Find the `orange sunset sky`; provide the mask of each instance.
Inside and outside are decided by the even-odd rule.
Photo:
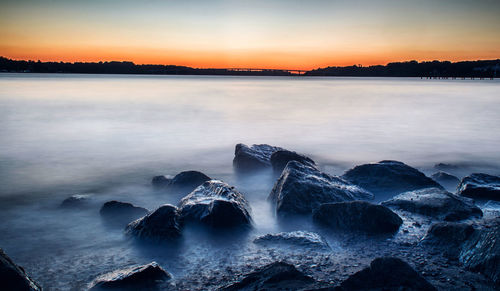
[[[354,0],[350,1],[302,0],[232,0],[141,1],[123,0],[50,1],[34,0],[0,1],[0,55],[10,58],[49,61],[132,61],[139,64],[170,64],[204,68],[262,68],[307,69],[336,65],[360,65],[385,64],[392,61],[420,60],[447,60],[451,61],[500,58],[500,0],[464,1],[460,0],[382,1]]]

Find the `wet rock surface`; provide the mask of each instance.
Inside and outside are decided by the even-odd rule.
[[[89,205],[92,195],[90,194],[75,194],[63,200],[60,206],[62,208],[74,208],[85,207]]]
[[[125,230],[126,233],[138,238],[153,241],[165,241],[177,239],[181,236],[181,230],[179,220],[179,213],[177,207],[167,204],[160,207],[147,215],[128,224]]]
[[[500,201],[500,177],[481,173],[475,173],[470,175],[463,178],[460,183],[457,191],[459,195],[476,199],[489,199],[493,200]]]
[[[163,189],[167,190],[171,192],[177,192],[188,193],[192,191],[197,187],[207,181],[212,179],[200,171],[183,171],[176,175],[172,178],[165,176],[157,176],[153,178],[152,183],[155,188],[159,189]]]
[[[89,290],[156,290],[159,286],[159,284],[172,278],[171,275],[155,262],[153,262],[145,265],[137,266],[115,271],[98,277],[92,282]]]
[[[431,175],[431,178],[447,189],[454,192],[460,182],[460,179],[455,176],[448,173],[446,172],[440,171]]]
[[[233,165],[234,169],[238,172],[252,172],[260,170],[267,169],[271,168],[271,155],[275,152],[279,150],[284,150],[282,148],[265,144],[255,144],[250,147],[244,144],[237,144],[235,148],[235,155],[233,161]]]
[[[313,210],[317,208],[323,203],[348,201],[357,200],[368,200],[373,198],[373,195],[365,190],[338,177],[332,176],[322,172],[316,168],[294,161],[290,161],[287,165],[271,191],[268,200],[276,204],[276,213],[280,215],[287,215],[285,214],[298,215],[311,214]]]
[[[102,218],[108,222],[114,224],[121,224],[125,225],[132,221],[141,217],[147,214],[148,210],[144,208],[135,206],[132,204],[113,200],[104,203],[99,212]]]
[[[320,224],[334,229],[346,231],[361,231],[369,233],[396,233],[403,222],[398,215],[385,206],[372,204],[364,201],[350,201],[352,202],[329,203],[323,204],[313,212],[313,221]]]
[[[406,192],[398,195],[392,199],[381,203],[383,205],[390,207],[401,209],[407,211],[424,215],[437,219],[449,221],[457,221],[467,219],[473,217],[482,217],[482,211],[476,206],[472,200],[452,194],[440,188],[428,188],[426,189],[418,190]]]
[[[0,251],[0,289],[5,290],[33,291],[38,290],[42,290],[40,286],[32,279],[26,273],[23,268],[14,263],[1,248]]]
[[[179,209],[180,217],[184,223],[197,223],[216,228],[246,227],[251,226],[252,222],[250,205],[242,194],[232,187],[222,181],[214,180],[206,182],[182,199],[179,204]]]
[[[316,163],[311,159],[306,156],[292,151],[284,150],[278,150],[273,153],[270,158],[270,161],[274,172],[279,175],[290,161],[296,161],[301,163],[312,167],[316,167]]]
[[[331,249],[326,240],[318,234],[313,232],[305,231],[295,231],[291,232],[282,232],[274,234],[268,234],[258,237],[252,241],[256,244],[267,246],[286,246],[311,248],[315,249],[324,250],[331,250]]]
[[[357,166],[345,172],[342,178],[375,194],[376,198],[380,197],[386,199],[403,192],[420,189],[432,187],[442,188],[442,186],[418,170],[398,161],[385,160],[377,163],[366,164]]]
[[[431,225],[423,241],[424,244],[429,244],[437,247],[441,247],[444,255],[451,258],[457,258],[460,252],[462,245],[474,232],[474,227],[468,223],[448,222],[438,222]]]

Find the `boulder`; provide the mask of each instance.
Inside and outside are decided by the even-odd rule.
[[[115,222],[121,224],[126,224],[147,214],[148,210],[144,208],[135,206],[130,203],[121,202],[117,201],[109,201],[104,203],[100,210],[101,217],[107,221],[111,222]]]
[[[348,202],[328,203],[323,204],[313,212],[313,221],[332,228],[347,231],[360,231],[374,234],[377,233],[396,233],[403,222],[398,215],[385,206],[372,204],[364,201],[352,201]]]
[[[455,176],[445,172],[441,171],[431,174],[431,178],[446,188],[451,190],[455,190],[460,182],[460,180]]]
[[[257,244],[264,245],[276,245],[280,246],[284,245],[302,247],[321,250],[330,250],[330,246],[328,244],[325,239],[318,234],[313,232],[303,231],[294,231],[292,232],[282,232],[274,234],[268,234],[261,236],[257,237],[253,242]]]
[[[458,257],[462,244],[471,236],[474,231],[472,225],[466,223],[450,222],[438,222],[433,224],[432,224],[423,240],[423,244],[432,245],[438,247],[442,247],[442,252],[445,256],[456,259]]]
[[[475,173],[463,178],[460,183],[457,191],[459,195],[468,197],[476,199],[488,199],[493,200],[500,201],[500,177],[481,173]]]
[[[250,206],[243,195],[234,188],[223,182],[218,180],[211,180],[204,183],[188,195],[181,200],[178,206],[180,210],[180,216],[183,222],[192,223],[197,223],[216,228],[226,228],[242,226],[251,226],[252,223]]]
[[[442,186],[416,169],[398,161],[385,160],[377,163],[366,164],[357,166],[345,172],[342,178],[369,191],[382,198],[389,198],[397,194],[408,191],[432,187],[443,188]]]
[[[63,200],[60,206],[62,208],[76,208],[88,206],[89,203],[91,199],[92,194],[75,194]]]
[[[233,165],[234,169],[238,172],[249,172],[271,168],[271,164],[270,159],[273,153],[279,150],[283,150],[282,148],[268,145],[264,144],[253,145],[250,147],[244,144],[237,144],[235,148],[235,156],[233,160]]]
[[[126,233],[135,237],[142,239],[154,241],[164,241],[173,240],[180,237],[181,234],[178,209],[174,206],[167,204],[165,204],[147,215],[128,224],[125,230]]]
[[[482,217],[482,210],[473,204],[475,203],[470,199],[458,196],[439,188],[429,188],[425,189],[412,191],[400,194],[389,200],[381,203],[382,205],[428,216],[430,217],[447,221],[457,221],[474,217]]]
[[[219,289],[223,291],[241,290],[298,290],[305,289],[315,283],[315,280],[299,271],[292,265],[284,262],[274,262],[246,275],[241,281],[237,282]]]
[[[317,167],[316,166],[315,162],[311,159],[305,156],[292,151],[284,150],[278,150],[273,153],[270,158],[270,161],[274,172],[280,174],[286,166],[288,162],[292,161],[296,161],[313,167]]]
[[[200,171],[183,171],[178,174],[172,178],[165,176],[157,176],[153,178],[152,183],[155,188],[160,189],[166,189],[172,191],[178,191],[180,190],[186,193],[193,191],[197,187],[207,181],[212,179]]]
[[[467,241],[463,244],[459,257],[460,262],[468,269],[475,272],[480,272],[488,277],[498,286],[500,286],[500,218],[496,218],[483,223],[480,228],[476,229]]]
[[[332,176],[322,172],[315,168],[296,161],[290,161],[275,184],[267,200],[276,203],[276,212],[280,215],[292,214],[293,215],[297,214],[301,215],[310,214],[323,203],[373,199],[373,195],[365,190],[338,177]]]
[[[42,288],[32,279],[27,275],[23,268],[14,263],[5,253],[1,248],[0,251],[0,289],[5,290],[16,290],[23,291],[42,290]]]
[[[111,272],[98,277],[92,282],[89,290],[148,290],[153,289],[158,286],[159,283],[170,280],[172,276],[155,262],[144,265],[136,266]]]
[[[410,265],[398,258],[390,257],[375,258],[368,267],[352,275],[344,281],[341,284],[337,290],[395,290],[419,291],[422,290],[438,290],[433,286],[427,280],[417,273]]]

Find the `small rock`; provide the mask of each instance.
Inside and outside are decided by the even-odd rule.
[[[75,208],[87,206],[91,199],[92,194],[75,194],[63,200],[60,206],[62,208]]]
[[[143,217],[128,224],[125,230],[127,234],[143,239],[154,241],[171,240],[181,237],[181,233],[179,221],[179,216],[178,209],[174,206],[167,204],[165,204],[154,211]]]
[[[111,272],[98,277],[92,282],[89,290],[146,290],[155,288],[159,283],[167,281],[171,279],[171,275],[155,262],[153,262],[145,265],[137,266]]]
[[[283,150],[282,148],[268,145],[264,144],[253,145],[250,147],[244,144],[237,144],[235,148],[235,156],[233,160],[233,165],[234,169],[238,172],[251,172],[271,168],[270,158],[273,153],[279,150]]]
[[[273,171],[279,175],[290,161],[296,161],[301,163],[312,167],[316,167],[315,162],[311,159],[305,156],[292,151],[284,150],[278,150],[273,153],[270,158],[271,166],[272,164]]]
[[[460,181],[457,177],[448,173],[441,171],[431,174],[431,178],[437,182],[441,185],[450,190],[455,190]]]
[[[267,234],[263,236],[257,237],[253,242],[257,244],[269,245],[270,244],[287,245],[304,247],[317,249],[322,250],[327,250],[331,249],[325,239],[318,234],[313,232],[303,231],[294,231],[292,232],[282,232],[274,234]]]
[[[152,183],[155,188],[160,189],[165,189],[171,191],[180,191],[185,194],[190,192],[205,182],[212,179],[200,171],[183,171],[178,174],[171,179],[166,176],[157,176],[153,178]]]
[[[459,195],[477,199],[488,199],[493,200],[500,201],[500,177],[481,173],[475,173],[463,178],[460,183],[458,187],[458,193]]]
[[[172,179],[171,176],[161,175],[159,176],[157,176],[153,177],[151,182],[154,188],[161,189],[168,187]]]
[[[102,218],[103,218],[107,221],[120,224],[127,224],[130,222],[147,214],[148,210],[144,208],[135,206],[130,203],[126,203],[117,201],[109,201],[104,203],[100,210],[100,214]]]

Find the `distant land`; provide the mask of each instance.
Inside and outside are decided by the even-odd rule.
[[[256,69],[248,68],[234,69],[230,68],[226,69],[195,68],[183,66],[169,65],[138,65],[131,62],[121,62],[117,61],[105,62],[49,62],[16,60],[0,57],[0,72],[48,73],[71,73],[94,74],[137,74],[160,75],[241,75],[264,76],[325,76],[380,77],[436,77],[495,78],[500,76],[500,59],[492,60],[462,61],[458,62],[442,61],[426,61],[422,62],[412,61],[390,63],[386,65],[363,66],[358,65],[339,67],[330,67],[314,69],[309,71],[299,70],[265,69]]]

